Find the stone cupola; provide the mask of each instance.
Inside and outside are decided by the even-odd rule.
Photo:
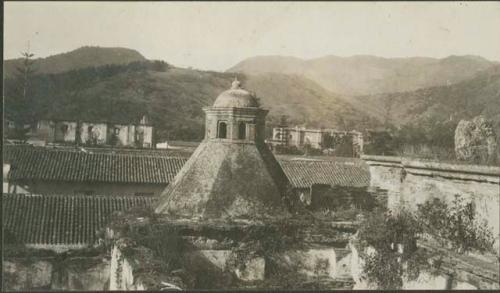
[[[206,114],[206,124],[205,139],[215,141],[241,143],[263,143],[265,137],[264,133],[265,119],[268,111],[260,108],[259,102],[255,95],[243,89],[239,81],[235,79],[230,89],[225,91],[218,96],[212,107],[203,108]]]
[[[156,212],[175,215],[185,218],[209,218],[213,219],[228,218],[241,219],[283,216],[288,215],[283,199],[285,195],[289,182],[281,167],[264,142],[265,118],[268,111],[261,108],[255,95],[243,89],[239,81],[235,80],[230,88],[219,95],[212,106],[204,108],[206,115],[205,138],[171,183],[163,192],[160,197]]]

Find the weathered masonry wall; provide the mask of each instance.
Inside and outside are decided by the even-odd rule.
[[[438,197],[450,203],[457,194],[475,202],[478,217],[486,220],[497,237],[496,245],[498,248],[500,235],[500,167],[469,165],[463,165],[405,159],[400,157],[376,156],[362,156],[369,166],[370,174],[370,185],[389,190],[389,207],[394,208],[401,206],[414,209],[420,204],[433,197]]]
[[[2,263],[3,285],[3,290],[19,290],[23,291],[34,290],[82,290],[97,291],[108,290],[109,284],[110,260],[102,257],[74,257],[61,260],[55,257],[5,257]]]
[[[323,288],[349,288],[353,284],[350,272],[350,250],[346,248],[350,238],[355,232],[357,227],[354,223],[344,222],[304,223],[304,219],[273,222],[261,223],[236,222],[228,223],[221,221],[206,220],[202,222],[195,221],[160,218],[154,223],[140,213],[129,214],[109,226],[107,236],[114,244],[110,265],[110,290],[137,290],[141,289],[154,290],[175,286],[184,289],[244,289],[248,284],[257,288],[286,286],[282,278],[293,284],[299,279],[305,282],[313,282]],[[145,246],[158,241],[166,245],[170,251],[175,249],[176,253],[169,255],[163,254],[153,245],[149,247]],[[164,267],[165,255],[168,263],[176,264],[176,267]],[[288,239],[285,243],[277,239]]]

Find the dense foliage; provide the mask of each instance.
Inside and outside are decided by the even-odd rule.
[[[482,252],[492,252],[493,249],[494,237],[486,221],[477,219],[477,212],[473,201],[466,202],[464,198],[457,195],[450,206],[440,199],[434,198],[418,206],[418,214],[427,233],[431,235],[445,247],[449,247],[461,253],[468,252],[475,250]]]
[[[9,81],[9,85],[4,92],[4,96],[12,97],[13,99],[9,100],[9,107],[5,107],[5,116],[13,125],[6,124],[6,119],[4,119],[3,128],[7,130],[7,135],[13,138],[23,141],[27,139],[27,134],[29,130],[29,126],[33,124],[36,120],[35,111],[36,111],[35,104],[33,77],[35,73],[33,66],[34,63],[33,58],[34,54],[27,52],[23,52],[21,62],[15,69],[12,77]]]
[[[416,279],[420,272],[422,265],[426,265],[426,260],[417,248],[416,242],[423,230],[417,218],[411,212],[403,211],[395,214],[379,209],[368,214],[360,226],[358,237],[362,251],[369,247],[373,248],[376,252],[364,254],[365,263],[364,270],[369,282],[376,284],[378,288],[389,289],[399,289],[402,287],[404,278],[411,279]]]
[[[411,212],[404,209],[395,214],[379,209],[367,214],[360,226],[358,239],[365,262],[364,271],[369,282],[375,284],[382,289],[401,289],[404,280],[415,280],[421,271],[428,271],[434,274],[439,268],[440,262],[430,262],[429,253],[417,247],[417,240],[430,238],[438,240],[441,245],[454,249],[458,254],[472,251],[489,252],[493,251],[494,238],[488,226],[483,222],[476,221],[477,215],[473,203],[467,201],[460,196],[456,196],[455,200],[450,205],[439,199],[432,199],[419,206],[417,212]],[[373,249],[371,254],[366,252]]]
[[[116,97],[111,97],[123,87],[131,87],[132,77],[137,77],[149,70],[160,71],[166,71],[169,65],[161,61],[138,61],[123,65],[107,65],[74,70],[59,74],[40,74],[32,76],[29,96],[30,101],[16,107],[19,103],[18,82],[17,78],[6,78],[5,83],[5,104],[7,118],[14,118],[25,113],[26,109],[33,108],[32,115],[35,121],[43,118],[54,119],[90,119],[101,120],[121,118],[117,121],[130,121],[130,117],[140,117],[144,109],[131,99]],[[125,73],[135,73],[123,84],[109,85],[99,98],[86,91],[94,85]],[[111,114],[117,112],[121,114]]]
[[[382,131],[380,132],[365,134],[366,143],[364,144],[364,148],[363,150],[365,154],[372,155],[395,155],[396,151],[396,146],[394,142],[394,139],[390,132],[386,131]]]
[[[338,221],[357,221],[358,215],[382,208],[387,205],[387,193],[381,190],[373,190],[369,192],[365,187],[351,187],[347,188],[343,187],[334,187],[317,185],[313,185],[313,196],[310,203],[306,208],[319,218],[326,218]]]

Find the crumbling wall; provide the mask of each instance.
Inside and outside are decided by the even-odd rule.
[[[43,289],[47,289],[51,288],[53,273],[53,266],[50,261],[42,260],[33,260],[31,261],[23,259],[6,259],[2,261],[3,272],[3,290],[22,290]]]
[[[369,164],[370,178],[370,186],[387,190],[387,204],[389,209],[396,209],[400,204],[400,193],[401,187],[405,178],[405,174],[400,157],[386,156],[365,156],[367,155],[361,157]]]
[[[81,257],[62,259],[55,257],[41,257],[32,256],[28,257],[5,257],[3,261],[3,290],[19,290],[23,291],[43,289],[44,290],[75,290],[96,291],[105,290],[109,281],[109,260],[101,257]]]
[[[133,269],[128,260],[123,254],[117,246],[115,246],[112,251],[112,257],[110,267],[110,275],[109,290],[143,290],[145,289],[143,284],[134,279]]]
[[[500,249],[500,167],[472,165],[464,165],[425,161],[404,159],[394,157],[372,156],[362,156],[369,166],[371,181],[370,185],[389,190],[388,199],[394,203],[388,206],[396,209],[402,206],[411,209],[416,209],[418,205],[433,197],[437,197],[449,203],[454,199],[455,195],[459,195],[475,203],[477,217],[486,221],[496,238],[496,250]]]
[[[181,278],[173,274],[163,258],[155,253],[152,249],[139,245],[133,240],[129,238],[119,238],[115,243],[112,249],[112,253],[110,268],[109,290],[152,290],[156,291],[166,289],[174,289],[178,290],[186,287]],[[180,251],[176,251],[175,253],[180,253]]]
[[[133,213],[116,219],[109,227],[107,235],[114,244],[111,264],[110,289],[127,290],[141,288],[148,290],[157,290],[174,286],[184,289],[221,289],[268,288],[283,289],[298,288],[323,289],[344,287],[351,285],[349,266],[349,255],[345,248],[349,238],[356,230],[352,223],[311,223],[301,219],[290,219],[286,222],[279,221],[266,223],[247,221],[238,221],[232,222],[213,220],[200,221],[183,219],[174,219],[168,216]],[[304,281],[310,285],[301,287]]]
[[[488,272],[475,266],[462,261],[457,256],[443,250],[442,255],[444,254],[442,267],[441,271],[436,273],[431,273],[427,271],[421,271],[415,280],[410,280],[403,278],[402,290],[460,290],[467,289],[471,290],[478,289],[499,289],[498,278],[498,274],[491,276],[492,271]],[[363,273],[364,266],[365,262],[363,258],[355,245],[352,242],[349,246],[351,250],[351,270],[353,279],[355,283],[353,289],[360,290],[368,290],[379,289],[374,283],[369,283]],[[363,253],[369,255],[377,252],[373,248],[369,247]]]
[[[486,222],[496,239],[496,248],[499,252],[500,230],[500,168],[472,166],[453,167],[453,165],[436,163],[426,163],[415,161],[409,161],[403,160],[403,164],[406,175],[400,190],[401,204],[411,209],[415,209],[418,204],[422,204],[429,199],[436,197],[450,203],[454,200],[456,195],[460,195],[466,200],[474,203],[477,218]]]

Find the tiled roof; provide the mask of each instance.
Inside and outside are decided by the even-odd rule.
[[[2,222],[3,228],[13,234],[17,241],[26,244],[66,245],[83,244],[93,244],[96,240],[96,232],[105,226],[106,222],[115,211],[124,211],[133,207],[142,206],[152,206],[156,198],[148,197],[122,197],[100,196],[75,196],[4,194],[2,200],[3,205]]]
[[[12,164],[10,176],[10,180],[28,180],[32,179],[83,182],[99,182],[168,184],[180,170],[188,158],[171,157],[162,152],[138,151],[126,153],[116,153],[92,151],[87,153],[76,149],[53,149],[45,147],[33,147],[12,146],[3,148],[4,160]],[[370,175],[367,167],[360,159],[350,158],[339,158],[317,157],[310,159],[299,158],[291,156],[276,156],[291,184],[297,188],[306,188],[313,184],[323,184],[360,187],[369,185]]]
[[[280,164],[292,185],[296,188],[307,188],[314,184],[326,184],[334,186],[346,186],[361,187],[368,186],[370,181],[370,175],[368,169],[361,165],[347,162],[325,161],[286,160],[280,160]]]
[[[44,148],[12,147],[4,151],[4,158],[12,164],[9,180],[29,180],[33,179],[78,182],[98,182],[166,184],[171,181],[186,161],[186,158],[159,156],[128,154],[94,153]]]
[[[117,147],[92,147],[84,146],[62,145],[37,146],[26,144],[19,144],[15,145],[11,144],[3,144],[4,159],[9,158],[18,153],[28,150],[49,150],[56,151],[54,150],[69,152],[79,152],[113,154],[148,156],[182,157],[189,157],[193,152],[189,150],[177,149],[151,149],[145,148]]]

